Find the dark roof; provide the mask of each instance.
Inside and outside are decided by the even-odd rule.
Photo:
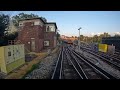
[[[101,39],[107,39],[105,40],[112,39],[120,39],[120,37],[104,37]]]
[[[22,19],[18,21],[30,20],[35,19],[39,19],[45,24],[46,23],[42,18],[38,17],[39,18],[35,18],[23,19]]]
[[[57,30],[57,24],[54,22],[48,22],[45,24],[54,24]]]
[[[42,18],[38,17],[39,18],[32,18],[19,20],[19,21],[30,20],[35,19],[39,19],[45,24],[54,24],[57,30],[57,26],[55,22],[45,22]]]

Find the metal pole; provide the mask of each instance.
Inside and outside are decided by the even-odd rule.
[[[80,28],[79,30],[79,51],[80,49]]]
[[[81,27],[77,30],[79,30],[79,43],[78,41],[79,45],[79,51],[80,49],[80,31]]]

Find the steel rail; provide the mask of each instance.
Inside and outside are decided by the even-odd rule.
[[[66,51],[66,55],[68,58],[68,59],[71,63],[74,69],[75,69],[78,74],[80,78],[80,79],[84,79],[83,78],[76,66],[74,62],[73,64],[73,62],[68,55],[68,53],[70,52]]]
[[[105,57],[98,55],[94,52],[88,51],[88,49],[83,48],[85,51],[93,55],[98,57],[99,58],[104,60],[118,68],[120,71],[120,66],[114,62],[105,58]]]
[[[61,61],[62,57],[63,49],[61,49],[61,50],[58,57],[56,65],[54,71],[52,75],[52,78],[50,79],[61,79],[61,71],[62,67],[61,69],[62,64],[61,66],[62,60]]]
[[[108,79],[117,79],[117,78],[110,74],[106,71],[96,65],[91,62],[86,58],[84,57],[79,53],[75,51],[72,52],[76,55],[76,56],[82,60],[87,63],[96,70],[102,75]]]
[[[73,54],[73,53],[68,50],[69,54],[71,54],[72,60],[73,58],[78,66],[78,70],[81,75],[83,79],[88,79],[88,78],[81,66],[78,61]]]

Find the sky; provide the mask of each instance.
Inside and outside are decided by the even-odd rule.
[[[106,32],[111,33],[109,34],[118,33],[120,32],[120,11],[0,11],[0,13],[9,14],[11,17],[18,14],[22,12],[30,14],[31,13],[41,16],[46,18],[48,22],[56,22],[56,23],[58,27],[59,32],[61,35],[72,36],[78,36],[79,34],[78,28],[80,27],[83,29],[80,29],[80,34],[87,36],[95,35],[96,34],[100,34]]]

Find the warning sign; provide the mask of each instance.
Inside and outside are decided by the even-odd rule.
[[[99,44],[99,51],[103,52],[107,52],[108,46],[107,44]]]

